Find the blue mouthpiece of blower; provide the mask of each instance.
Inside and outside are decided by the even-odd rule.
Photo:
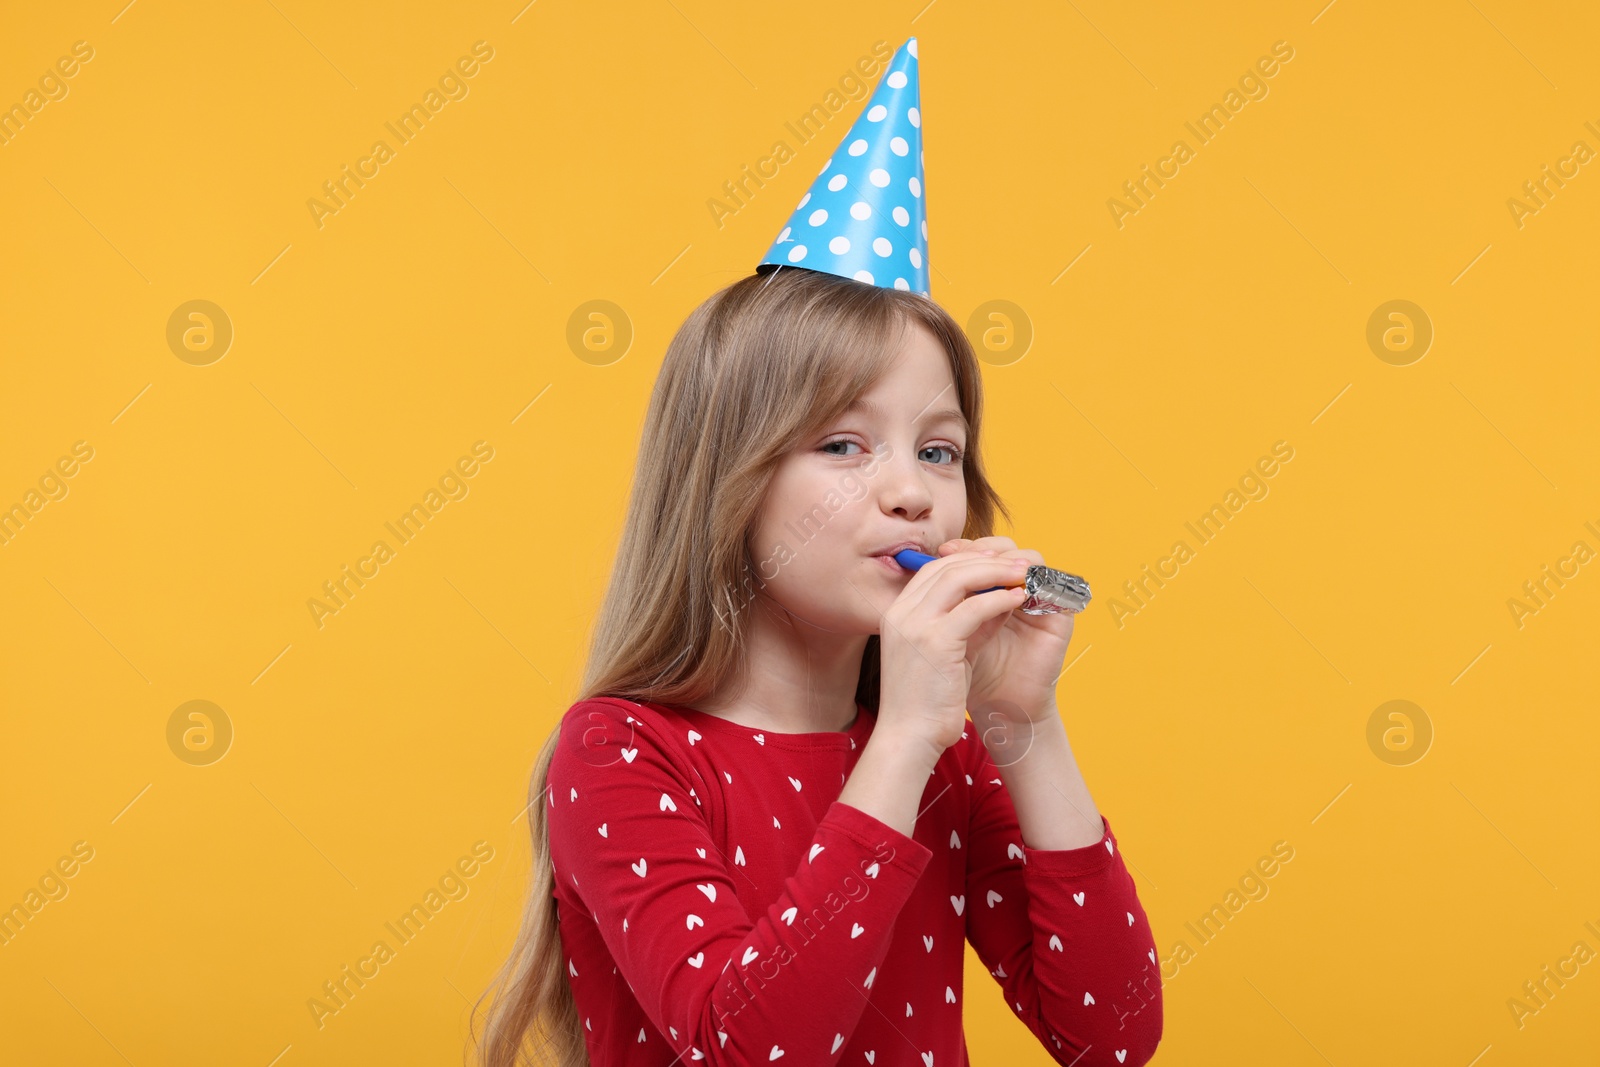
[[[1025,573],[1023,584],[1029,595],[1017,608],[1027,614],[1045,614],[1062,612],[1075,614],[1084,610],[1092,596],[1088,583],[1078,576],[1041,565],[1031,565]],[[916,571],[939,557],[908,548],[894,554],[895,561],[908,571]],[[977,592],[989,592],[1007,587],[995,586]]]

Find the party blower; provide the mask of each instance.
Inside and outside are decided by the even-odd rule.
[[[1029,565],[1024,576],[1024,585],[1029,595],[1016,609],[1028,614],[1037,615],[1063,612],[1074,614],[1082,612],[1090,600],[1092,595],[1088,584],[1081,577],[1042,565]],[[938,558],[909,548],[896,553],[893,557],[900,566],[913,572]],[[996,586],[978,592],[994,591],[1005,586]]]

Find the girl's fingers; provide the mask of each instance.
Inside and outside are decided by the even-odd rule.
[[[1026,599],[1026,591],[1022,586],[991,591],[970,596],[950,611],[949,616],[957,636],[966,642],[987,622],[1012,611]]]
[[[939,610],[949,611],[972,594],[996,585],[1019,586],[1025,576],[1028,562],[985,556],[938,561],[943,564],[915,596],[909,584],[904,595],[910,597],[907,607],[913,611]],[[940,564],[931,562],[922,569],[926,571]]]
[[[924,565],[911,578],[901,595],[908,608],[914,607],[922,602],[931,590],[937,587],[945,573],[953,568],[962,568],[975,564],[994,563],[999,557],[964,552],[958,555],[947,556]],[[985,587],[975,585],[974,589]]]
[[[976,539],[955,538],[937,547],[935,555],[947,555],[959,551],[991,551],[997,553],[1016,550],[1017,546],[1014,540],[1007,537],[995,535]]]

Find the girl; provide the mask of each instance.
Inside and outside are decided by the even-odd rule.
[[[734,282],[693,311],[669,345],[649,404],[628,512],[580,692],[540,752],[528,795],[535,878],[515,948],[497,981],[480,1050],[484,1067],[513,1067],[522,1053],[561,1067],[691,1063],[955,1067],[968,1061],[962,1025],[964,943],[970,941],[1011,1008],[1058,1064],[1138,1066],[1151,1058],[1162,1033],[1161,983],[1150,928],[1109,824],[1096,809],[1071,752],[1054,696],[1074,616],[1018,613],[1020,572],[1043,557],[991,532],[1001,502],[980,463],[981,379],[971,346],[949,314],[924,295],[801,268]],[[940,557],[913,574],[891,558],[906,545]]]

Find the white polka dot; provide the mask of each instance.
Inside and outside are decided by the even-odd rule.
[[[914,58],[918,56],[918,44],[916,38],[911,38],[907,45],[907,49]]]
[[[927,240],[928,236],[928,228],[925,219],[921,224],[922,239]]]
[[[922,257],[920,252],[917,248],[912,248],[909,253],[910,261],[913,267],[920,269],[922,266]]]
[[[903,227],[909,224],[909,214],[905,208],[897,205],[893,210],[892,215],[896,223]]]
[[[867,114],[867,119],[872,122],[880,122],[886,117],[888,113],[887,109],[884,105],[880,104],[872,107]]]
[[[849,145],[848,151],[851,156],[859,156],[867,150],[868,145],[866,140],[862,138],[858,138]]]
[[[920,114],[918,108],[912,107],[907,109],[907,119],[911,122],[912,126],[920,128]]]
[[[777,238],[777,243],[782,243],[786,242],[790,239],[791,227],[786,226]]]
[[[909,179],[908,186],[910,191],[914,197],[921,197],[921,185],[918,179],[914,176]]]
[[[828,212],[824,209],[820,208],[811,213],[808,219],[809,224],[814,227],[820,225],[826,221],[828,217]]]
[[[882,168],[874,168],[869,174],[869,179],[873,185],[880,188],[884,187],[889,183],[890,179],[887,171]]]
[[[890,147],[894,154],[902,157],[908,155],[908,144],[902,137],[893,137],[890,142]]]
[[[857,220],[867,220],[871,215],[871,208],[866,202],[858,201],[851,206],[850,211],[851,216]]]
[[[857,280],[870,284],[874,284],[874,278],[872,274],[865,270],[859,270],[852,276]]]
[[[819,175],[826,172],[831,164],[831,155],[830,158],[825,162],[823,166],[819,171]]]
[[[808,203],[811,198],[811,193],[807,192],[797,206],[797,208],[803,208]]]
[[[829,250],[836,255],[842,255],[848,252],[851,246],[849,239],[843,236],[837,236],[829,242]]]
[[[896,278],[894,282],[894,288],[899,290],[908,291],[910,287],[905,278]]]
[[[805,257],[807,250],[804,245],[797,245],[789,251],[788,258],[790,262],[798,262]]]
[[[887,84],[892,88],[898,89],[904,87],[907,83],[907,77],[903,71],[897,71],[890,74],[887,80]]]
[[[836,174],[828,183],[828,190],[836,192],[843,187],[847,182],[847,177],[843,174]]]
[[[872,247],[876,254],[882,257],[889,257],[892,253],[893,249],[890,241],[881,236],[874,239]]]

